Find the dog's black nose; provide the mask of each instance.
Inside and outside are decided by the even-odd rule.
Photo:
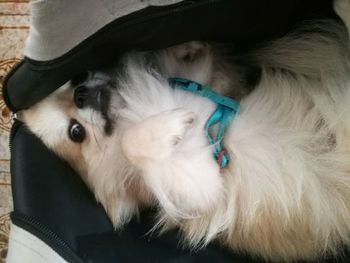
[[[88,100],[89,94],[88,88],[84,86],[80,86],[76,88],[74,92],[74,102],[77,107],[81,109],[82,107],[83,109],[85,105],[86,107],[86,101]]]

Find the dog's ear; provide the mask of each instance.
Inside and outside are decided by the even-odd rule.
[[[172,50],[174,53],[175,58],[180,62],[189,63],[196,61],[210,52],[210,47],[207,43],[198,41],[192,41],[182,44],[181,44],[172,48]]]

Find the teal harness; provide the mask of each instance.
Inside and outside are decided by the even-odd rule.
[[[168,80],[169,84],[172,88],[191,92],[200,96],[207,98],[218,105],[215,110],[209,118],[206,123],[204,129],[209,143],[213,149],[213,154],[221,169],[225,168],[229,162],[230,158],[227,152],[223,149],[221,141],[224,135],[225,130],[236,115],[239,111],[240,106],[237,101],[225,96],[220,95],[211,90],[209,86],[202,85],[193,81],[185,79],[179,78],[169,78]],[[209,128],[215,124],[219,124],[218,131],[215,139],[210,135]]]

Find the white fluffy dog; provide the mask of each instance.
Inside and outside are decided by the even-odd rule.
[[[69,82],[45,99],[22,113],[21,117],[33,133],[40,137],[47,146],[69,162],[79,173],[105,208],[115,227],[121,227],[143,207],[159,206],[158,228],[178,227],[190,245],[196,247],[217,239],[225,246],[275,261],[291,261],[299,259],[311,259],[335,253],[340,247],[350,245],[350,74],[348,32],[344,26],[332,21],[314,22],[314,23],[256,50],[245,57],[247,61],[261,67],[261,76],[255,89],[248,94],[235,65],[229,63],[207,44],[194,42],[154,53],[133,53],[126,55],[122,61],[122,67],[109,74],[90,72],[85,80]],[[217,92],[240,100],[241,110],[226,132],[223,143],[231,158],[228,166],[221,170],[214,158],[203,129],[206,122],[216,106],[212,101],[189,92],[171,88],[166,79],[173,76],[186,78],[209,86]],[[350,0],[337,0],[334,8],[350,29]]]

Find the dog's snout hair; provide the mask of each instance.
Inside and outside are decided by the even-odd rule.
[[[92,88],[88,88],[85,86],[78,86],[74,91],[74,102],[76,106],[80,109],[87,107],[91,107],[98,110],[100,108],[100,104],[102,103],[101,99],[99,98],[100,94],[100,89]]]

